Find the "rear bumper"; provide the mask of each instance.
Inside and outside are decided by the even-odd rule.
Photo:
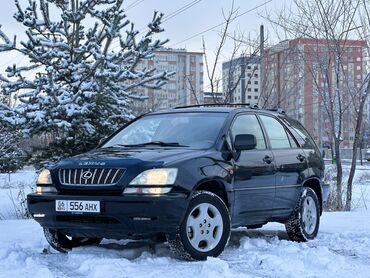
[[[28,208],[32,216],[39,215],[39,217],[33,217],[40,225],[46,228],[60,229],[72,236],[95,237],[113,238],[117,239],[130,238],[143,238],[160,233],[173,233],[181,223],[187,208],[189,200],[185,194],[173,194],[166,196],[85,196],[83,195],[79,196],[48,194],[29,194],[27,197]],[[55,212],[55,200],[71,200],[94,201],[100,201],[101,213],[91,213],[73,214],[69,212]],[[40,214],[45,216],[40,218]]]
[[[323,206],[325,209],[327,201],[330,190],[330,188],[329,184],[323,183],[322,184],[322,198]]]

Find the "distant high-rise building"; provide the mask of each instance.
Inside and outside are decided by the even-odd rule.
[[[177,106],[192,105],[199,103],[203,103],[203,52],[189,52],[184,49],[177,49],[163,48],[156,52],[155,50],[153,59],[146,60],[139,65],[139,68],[155,68],[160,71],[165,70],[176,73],[171,78],[167,84],[160,89],[156,89],[142,88],[138,90],[137,94],[146,98],[144,101],[135,101],[135,108],[145,112],[150,110],[154,111]]]
[[[259,56],[255,55],[248,56],[244,56],[237,58],[233,59],[222,64],[222,82],[224,98],[230,103],[246,103],[257,104],[260,94],[260,85],[261,81],[260,76],[260,72],[261,60]]]
[[[364,55],[366,43],[360,40],[348,40],[340,42],[341,55],[335,55],[333,49],[339,46],[330,41],[317,39],[301,38],[300,39],[286,40],[265,50],[263,62],[264,70],[262,89],[259,105],[263,107],[278,107],[283,109],[291,116],[302,122],[317,142],[325,145],[329,144],[332,132],[328,115],[325,110],[325,104],[323,100],[329,99],[329,93],[335,93],[334,86],[336,82],[335,70],[341,71],[339,83],[341,100],[344,109],[342,124],[342,148],[348,148],[352,146],[354,138],[354,114],[353,105],[346,105],[353,101],[350,93],[361,89],[366,71]],[[334,102],[334,109],[339,108],[339,104]],[[334,63],[335,59],[341,59],[340,63]],[[337,70],[334,65],[340,65]],[[369,113],[367,107],[365,113]],[[334,124],[339,125],[339,122]]]
[[[211,92],[204,92],[203,95],[203,103],[201,104],[219,104],[224,103],[224,97],[222,93],[222,92],[213,93]]]

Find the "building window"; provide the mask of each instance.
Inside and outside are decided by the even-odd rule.
[[[254,81],[254,85],[255,83],[257,86],[258,82],[259,81]]]
[[[251,88],[248,88],[248,92],[251,92]]]
[[[258,88],[256,88],[255,87],[254,92],[258,92]]]
[[[251,81],[248,81],[248,84],[251,84]]]
[[[258,98],[258,96],[254,96],[254,99],[257,100]]]
[[[250,65],[246,67],[248,68],[246,69],[249,69],[250,71],[251,67]]]
[[[248,99],[251,99],[251,97],[252,96],[248,95]]]
[[[258,77],[258,74],[254,74],[254,77]]]

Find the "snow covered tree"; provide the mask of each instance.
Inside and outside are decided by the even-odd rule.
[[[24,153],[19,145],[21,137],[20,132],[10,127],[0,123],[0,135],[1,133],[0,140],[0,173],[8,172],[12,172],[21,168],[22,168],[24,161]]]
[[[21,133],[18,128],[14,128],[14,123],[17,118],[10,107],[10,96],[6,96],[0,95],[0,173],[11,172],[19,169],[23,167],[25,153],[23,151],[20,147]]]
[[[6,75],[0,75],[3,94],[16,94],[19,103],[14,109],[14,115],[9,115],[6,109],[0,110],[0,117],[6,114],[6,119],[14,123],[22,124],[22,130],[24,134],[31,137],[35,135],[50,134],[54,140],[42,152],[38,160],[55,159],[85,151],[96,145],[99,139],[109,134],[133,117],[130,108],[131,99],[139,97],[134,93],[138,87],[159,88],[165,84],[172,73],[164,71],[159,72],[152,68],[139,68],[140,61],[153,58],[153,51],[163,46],[166,41],[156,40],[152,37],[163,31],[160,26],[162,15],[155,12],[146,32],[141,35],[126,17],[122,4],[124,0],[29,0],[27,6],[23,8],[19,1],[15,0],[17,11],[14,16],[17,22],[24,26],[27,40],[18,43],[16,37],[10,39],[0,28],[0,52],[15,51],[29,58],[29,64],[25,66],[12,65],[6,68]]]

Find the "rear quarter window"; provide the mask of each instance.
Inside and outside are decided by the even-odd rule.
[[[297,121],[293,119],[286,117],[279,117],[285,124],[294,136],[301,148],[308,149],[317,149],[317,147],[314,141],[305,128]]]

